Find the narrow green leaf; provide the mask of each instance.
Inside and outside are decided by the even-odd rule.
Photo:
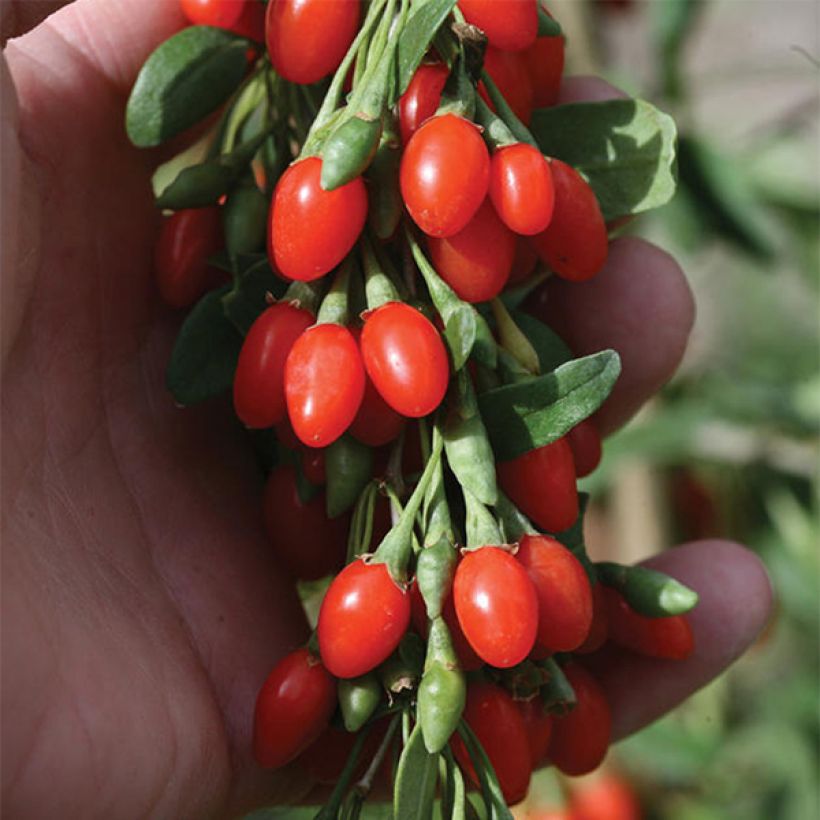
[[[404,93],[414,74],[427,52],[434,37],[453,9],[457,0],[427,0],[414,3],[406,24],[399,39],[397,56],[398,70],[397,97]],[[390,105],[395,101],[391,100]]]
[[[518,327],[526,336],[536,351],[542,373],[550,372],[573,358],[572,352],[562,339],[548,326],[534,317],[522,311],[511,311],[511,315]]]
[[[598,409],[609,394],[620,372],[620,358],[614,350],[607,350],[568,362],[555,370],[540,377],[501,387],[481,394],[478,399],[482,417],[498,460],[505,461],[555,441]]]
[[[253,323],[269,304],[268,297],[281,298],[285,289],[284,283],[272,272],[267,258],[263,258],[238,273],[231,288],[222,298],[223,309],[227,317],[240,333],[245,335]]]
[[[394,792],[394,820],[425,820],[432,817],[435,789],[438,776],[438,755],[428,753],[425,747],[420,723],[417,723],[410,735],[409,739],[402,752],[397,771]]]
[[[452,354],[454,370],[460,370],[464,366],[476,341],[476,324],[475,313],[468,305],[464,304],[456,307],[451,311],[445,325],[444,337]]]
[[[156,146],[197,123],[219,107],[239,85],[247,68],[246,53],[249,41],[224,29],[204,26],[189,26],[164,42],[148,57],[138,75],[126,107],[126,129],[131,142],[140,147]]]
[[[644,100],[621,99],[600,102],[574,103],[534,111],[530,127],[541,149],[546,155],[560,159],[577,169],[587,178],[598,199],[605,219],[638,213],[663,205],[672,198],[676,185],[676,129],[673,119]]]
[[[222,298],[228,291],[229,285],[209,293],[198,302],[186,319],[179,332],[166,373],[166,384],[176,402],[182,405],[196,404],[231,388],[243,337],[226,317],[222,307]]]
[[[458,732],[465,746],[472,761],[474,769],[480,781],[482,791],[488,811],[488,820],[513,820],[513,816],[508,808],[494,770],[490,761],[480,742],[466,721],[462,720],[458,727]]]

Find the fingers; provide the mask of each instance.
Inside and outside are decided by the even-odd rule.
[[[610,347],[621,355],[622,371],[611,395],[595,416],[599,428],[604,435],[621,426],[671,377],[682,358],[695,317],[694,299],[682,270],[671,256],[648,242],[634,237],[624,237],[611,242],[608,263],[597,276],[588,282],[572,283],[553,277],[539,293],[534,308],[536,315],[543,316],[577,355],[586,355]]]
[[[671,575],[696,590],[700,596],[699,603],[688,616],[695,638],[694,655],[683,661],[663,661],[646,658],[625,651],[605,650],[594,660],[593,665],[606,691],[613,710],[613,739],[623,738],[655,720],[720,674],[750,646],[769,620],[772,603],[772,589],[764,567],[756,555],[736,543],[714,540],[691,543],[666,552],[648,561],[647,565]]]

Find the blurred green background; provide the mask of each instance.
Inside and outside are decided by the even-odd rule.
[[[636,561],[682,540],[718,535],[744,542],[761,555],[771,573],[778,601],[775,619],[753,649],[730,671],[669,716],[614,749],[606,764],[626,782],[635,800],[610,799],[609,811],[587,820],[629,820],[638,817],[678,820],[808,820],[819,817],[820,526],[818,522],[820,389],[820,190],[820,3],[810,0],[647,0],[628,3],[553,1],[550,6],[569,34],[567,73],[598,73],[630,93],[648,99],[674,115],[679,127],[679,189],[674,201],[629,228],[668,249],[684,267],[696,297],[699,312],[688,352],[677,376],[636,420],[607,442],[602,467],[587,483],[596,500],[587,532],[589,552]],[[556,801],[554,775],[547,773],[519,816],[535,818]]]

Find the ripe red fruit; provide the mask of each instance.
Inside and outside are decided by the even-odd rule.
[[[568,663],[563,670],[576,695],[577,704],[568,714],[554,717],[552,737],[548,755],[550,760],[559,770],[568,775],[576,776],[592,772],[603,761],[611,740],[611,710],[600,684],[578,663]]]
[[[607,229],[596,196],[590,187],[577,171],[559,160],[553,158],[551,165],[555,194],[555,205],[552,219],[546,230],[531,239],[541,259],[558,275],[570,281],[586,281],[600,271],[606,261],[608,253]]]
[[[511,668],[526,658],[534,644],[538,621],[538,603],[535,590],[523,566],[507,551],[499,547],[485,547],[465,554],[456,570],[453,586],[453,599],[458,621],[465,636],[478,656],[493,667]]]
[[[361,4],[358,0],[272,0],[268,4],[266,24],[266,43],[273,67],[283,77],[292,82],[304,84],[314,83],[336,70],[354,39],[359,23]]]
[[[445,238],[429,237],[427,242],[431,260],[438,273],[453,289],[460,298],[468,302],[475,303],[490,300],[499,294],[508,280],[515,256],[516,246],[516,236],[499,219],[488,197],[474,216],[460,232]]]
[[[321,606],[318,621],[318,640],[322,659],[329,672],[341,678],[357,677],[375,668],[395,650],[410,624],[410,595],[394,582],[385,565],[380,563],[368,564],[362,559],[357,559],[343,569],[330,585]]]
[[[415,132],[426,120],[434,115],[440,103],[441,95],[449,73],[447,66],[441,63],[419,65],[405,92],[398,101],[398,111],[399,125],[402,144],[406,145]]]
[[[523,800],[528,791],[532,769],[530,748],[523,718],[515,702],[505,690],[495,684],[483,682],[469,684],[463,717],[478,739],[493,767],[507,803],[513,805]],[[455,735],[451,741],[453,752],[461,768],[475,785],[480,784],[467,750],[459,736]]]
[[[223,238],[220,208],[212,207],[180,210],[163,220],[155,251],[155,273],[160,294],[165,303],[174,308],[188,307],[200,298],[217,280],[213,270],[208,265],[208,258],[223,246]]]
[[[594,777],[570,782],[570,804],[573,820],[641,820],[643,814],[635,792],[628,782],[611,771],[604,769]]]
[[[258,0],[247,0],[240,17],[235,25],[231,27],[232,31],[257,43],[264,43],[265,37],[266,6]],[[251,48],[250,52],[252,56],[248,59],[253,60],[257,56],[255,50]]]
[[[565,41],[563,36],[539,37],[521,56],[529,77],[533,91],[533,108],[541,108],[554,105],[558,99],[564,66],[565,48]]]
[[[614,589],[599,584],[606,606],[606,612],[609,629],[609,640],[623,647],[643,655],[656,658],[682,660],[690,656],[694,649],[694,640],[691,627],[685,616],[681,615],[653,618],[641,615],[632,609],[620,593]]]
[[[503,490],[523,513],[529,517],[539,528],[552,533],[562,532],[572,526],[578,515],[578,497],[575,482],[575,469],[571,450],[565,436],[549,444],[528,452],[512,460],[497,463],[497,471],[499,482]]]
[[[419,311],[405,303],[388,302],[367,315],[361,337],[361,350],[366,370],[376,389],[389,406],[402,415],[414,418],[427,415],[437,408],[445,395],[449,378],[449,363],[442,339],[433,324]]]
[[[518,234],[533,235],[544,231],[552,218],[554,203],[554,193],[550,166],[538,149],[523,142],[496,150],[491,160],[489,190],[490,198],[499,217],[509,229]]]
[[[274,191],[269,217],[268,254],[275,268],[285,277],[293,280],[310,281],[321,277],[341,262],[356,242],[365,224],[368,204],[364,183],[360,176],[332,191],[322,190],[320,183],[322,161],[317,157],[310,157],[293,163],[281,176]]]
[[[284,371],[286,358],[292,346],[305,330],[313,324],[314,318],[311,313],[286,302],[280,302],[269,307],[254,321],[243,342],[234,378],[233,393],[234,407],[238,417],[248,428],[267,428],[283,420],[286,413],[284,385]]]
[[[325,511],[326,500],[324,491],[317,492],[309,501],[303,502],[298,493],[295,469],[289,465],[280,465],[271,472],[266,483],[263,499],[263,510],[265,529],[277,555],[286,568],[294,577],[304,580],[315,580],[337,571],[343,565],[346,551],[349,515],[328,519]]]
[[[520,700],[516,702],[524,723],[527,735],[531,759],[531,765],[534,770],[546,759],[552,732],[552,716],[546,711],[541,696],[537,695],[529,700]]]
[[[518,284],[526,280],[534,271],[538,261],[538,256],[531,244],[525,237],[519,237],[516,247],[516,253],[513,264],[507,284],[508,287]]]
[[[350,433],[359,441],[371,447],[379,447],[395,440],[404,428],[406,419],[387,404],[373,384],[371,379],[367,374],[364,395],[358,412],[349,429]],[[361,346],[361,329],[355,327],[352,332]]]
[[[567,548],[551,537],[539,535],[525,535],[520,542],[517,558],[524,567],[535,589],[538,600],[538,623],[537,644],[553,652],[564,652],[574,650],[584,641],[590,630],[593,614],[592,592],[586,573],[580,562]]]
[[[484,67],[509,106],[519,119],[526,125],[530,124],[533,108],[533,90],[529,76],[521,55],[488,47],[485,54]],[[483,82],[478,85],[478,92],[494,112],[495,108]]]
[[[516,51],[527,48],[537,39],[538,17],[536,0],[507,0],[503,3],[499,3],[495,0],[459,0],[458,5],[467,21],[483,30],[491,46],[506,51]]]
[[[474,651],[465,636],[458,621],[453,602],[452,592],[448,597],[442,610],[442,616],[448,628],[462,670],[466,672],[477,670],[483,666],[483,662]],[[411,602],[411,613],[413,625],[416,630],[422,637],[427,638],[429,627],[425,603],[417,584],[414,582],[410,588]]]
[[[327,447],[345,432],[357,414],[364,393],[365,372],[358,346],[352,334],[346,328],[333,324],[319,324],[305,331],[293,345],[285,363],[285,391],[288,413],[295,434],[305,444],[312,447]]]
[[[326,484],[325,452],[324,449],[305,448],[301,453],[300,460],[302,471],[306,479],[313,484],[318,486]]]
[[[606,603],[603,592],[603,587],[602,583],[597,583],[592,587],[593,615],[591,626],[585,642],[574,651],[578,653],[587,654],[596,651],[604,645],[608,636],[608,624],[606,612]]]
[[[197,25],[207,25],[230,30],[237,24],[244,11],[246,0],[180,0],[180,6],[183,13],[190,23]]]
[[[307,649],[302,648],[284,657],[272,670],[259,693],[255,707],[253,746],[254,756],[259,765],[268,768],[278,768],[293,760],[317,738],[327,726],[336,706],[336,683],[322,665]]]
[[[602,455],[602,447],[601,438],[595,425],[590,419],[585,419],[569,431],[566,437],[572,450],[575,466],[576,476],[581,479],[594,471],[600,462]]]
[[[433,236],[451,236],[461,230],[475,214],[487,195],[489,172],[489,153],[476,125],[451,113],[426,120],[411,138],[404,151],[400,169],[400,185],[402,197],[411,216],[424,233]]]

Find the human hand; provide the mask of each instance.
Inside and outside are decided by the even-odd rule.
[[[183,24],[176,0],[142,0],[138,10],[126,0],[78,0],[7,47],[3,69],[3,597],[3,804],[10,816],[232,816],[268,801],[299,799],[307,786],[292,773],[264,773],[251,762],[250,738],[254,697],[275,659],[304,640],[307,630],[290,583],[277,567],[258,518],[261,486],[223,405],[177,411],[163,385],[163,372],[179,317],[158,306],[150,272],[158,220],[150,191],[150,175],[165,153],[136,151],[125,138],[122,111],[135,74],[151,49]],[[607,431],[624,422],[670,376],[680,359],[694,314],[683,273],[669,256],[638,239],[613,242],[609,265],[593,282],[580,286],[550,283],[551,305],[564,316],[567,340],[580,353],[612,346],[623,354],[624,375],[598,420]],[[711,542],[668,552],[656,564],[700,591],[702,601],[691,617],[698,648],[692,658],[674,665],[616,657],[604,671],[619,736],[634,730],[713,677],[748,646],[767,618],[770,590],[756,558],[734,545]],[[643,690],[626,684],[639,663]]]

